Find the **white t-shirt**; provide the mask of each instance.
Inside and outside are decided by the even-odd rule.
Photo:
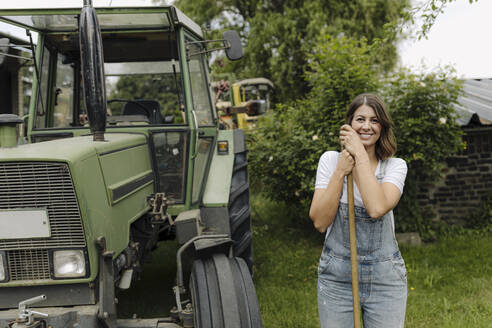
[[[326,189],[332,174],[335,171],[340,153],[336,151],[327,151],[320,158],[317,170],[315,189]],[[387,160],[384,178],[383,178],[381,183],[389,182],[394,184],[400,191],[402,194],[407,171],[407,166],[405,161],[399,158],[391,158]],[[356,184],[354,182],[354,202],[355,206],[364,207],[362,198]],[[347,198],[347,177],[345,177],[340,202],[344,203],[348,203]],[[380,175],[381,161],[380,159],[375,172],[375,176]],[[390,211],[391,222],[394,230],[394,221],[393,212]],[[328,227],[326,234],[328,234],[332,227]]]

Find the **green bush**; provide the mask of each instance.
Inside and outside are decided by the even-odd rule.
[[[374,91],[378,89],[378,78],[372,67],[371,47],[364,42],[346,38],[333,38],[325,35],[320,41],[313,54],[309,56],[310,70],[305,76],[313,88],[306,98],[291,104],[282,104],[265,116],[251,136],[249,161],[251,166],[250,173],[253,187],[265,191],[272,199],[284,201],[291,205],[300,205],[305,208],[309,205],[314,189],[315,176],[319,158],[324,151],[338,148],[338,131],[343,121],[347,106],[357,94],[367,91]]]
[[[456,122],[453,106],[462,88],[449,69],[444,69],[437,73],[417,75],[402,71],[384,79],[379,75],[380,69],[376,66],[378,49],[374,45],[368,46],[366,42],[343,37],[335,38],[325,36],[320,39],[314,52],[309,58],[309,70],[305,75],[313,90],[304,98],[289,104],[280,104],[259,122],[257,130],[250,135],[250,173],[253,190],[261,190],[271,198],[301,209],[306,215],[313,193],[317,167],[320,156],[327,150],[339,150],[338,136],[348,105],[355,96],[363,92],[375,92],[381,94],[387,103],[393,119],[398,146],[397,156],[406,160],[409,168],[404,194],[397,209],[398,217],[396,224],[398,231],[419,231],[424,238],[432,237],[431,213],[422,213],[417,203],[417,191],[425,183],[431,183],[439,179],[444,159],[461,148],[461,131]]]
[[[397,231],[418,231],[424,239],[432,239],[440,228],[432,225],[432,219],[434,215],[431,208],[422,209],[418,206],[417,197],[419,190],[437,181],[441,176],[445,158],[459,151],[463,147],[462,140],[462,131],[456,121],[456,115],[452,105],[456,103],[462,87],[461,83],[455,78],[452,69],[444,68],[440,72],[423,75],[412,74],[407,71],[401,71],[390,78],[388,86],[385,90],[385,98],[390,108],[398,146],[397,156],[403,158],[409,167],[405,185],[405,190],[397,208],[398,220],[396,226]]]

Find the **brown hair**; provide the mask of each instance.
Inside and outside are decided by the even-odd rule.
[[[384,103],[380,97],[374,94],[365,93],[356,96],[350,105],[349,105],[345,120],[346,124],[351,124],[355,112],[360,106],[365,105],[371,107],[375,112],[378,120],[382,127],[380,137],[377,141],[375,147],[376,157],[381,160],[384,160],[393,156],[396,152],[397,146],[392,127],[392,122],[388,112]]]

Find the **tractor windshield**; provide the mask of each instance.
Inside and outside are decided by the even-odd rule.
[[[167,124],[185,124],[185,117],[183,113],[183,96],[180,66],[178,60],[176,38],[173,32],[166,31],[144,32],[133,31],[116,33],[110,32],[103,32],[104,69],[106,78],[106,94],[108,113],[107,124],[121,126],[150,124],[154,125]],[[47,34],[44,38],[41,60],[38,64],[40,79],[36,108],[35,129],[55,128],[88,127],[86,112],[82,94],[78,35],[74,33]]]

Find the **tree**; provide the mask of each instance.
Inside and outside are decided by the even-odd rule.
[[[233,1],[229,0],[216,2],[209,0],[177,0],[176,5],[214,35],[217,30],[228,28],[235,28],[239,31],[245,43],[245,57],[240,61],[233,63],[228,62],[222,67],[214,66],[214,72],[240,72],[238,78],[260,76],[270,78],[276,86],[277,101],[286,102],[303,97],[309,92],[310,87],[303,74],[309,69],[308,58],[313,51],[319,35],[328,34],[334,36],[343,35],[353,37],[357,39],[365,37],[370,44],[379,38],[385,38],[385,46],[374,60],[387,71],[396,62],[395,34],[385,29],[385,24],[399,20],[408,4],[408,0],[352,0],[348,1],[328,0],[305,1],[295,0],[276,1],[242,0]]]
[[[412,8],[405,14],[407,18],[404,22],[409,22],[414,25],[416,19],[421,21],[421,25],[416,33],[417,39],[426,38],[430,30],[434,24],[438,16],[443,13],[445,9],[448,4],[453,2],[457,0],[426,0],[419,5]],[[477,2],[479,0],[468,0],[469,3]]]

